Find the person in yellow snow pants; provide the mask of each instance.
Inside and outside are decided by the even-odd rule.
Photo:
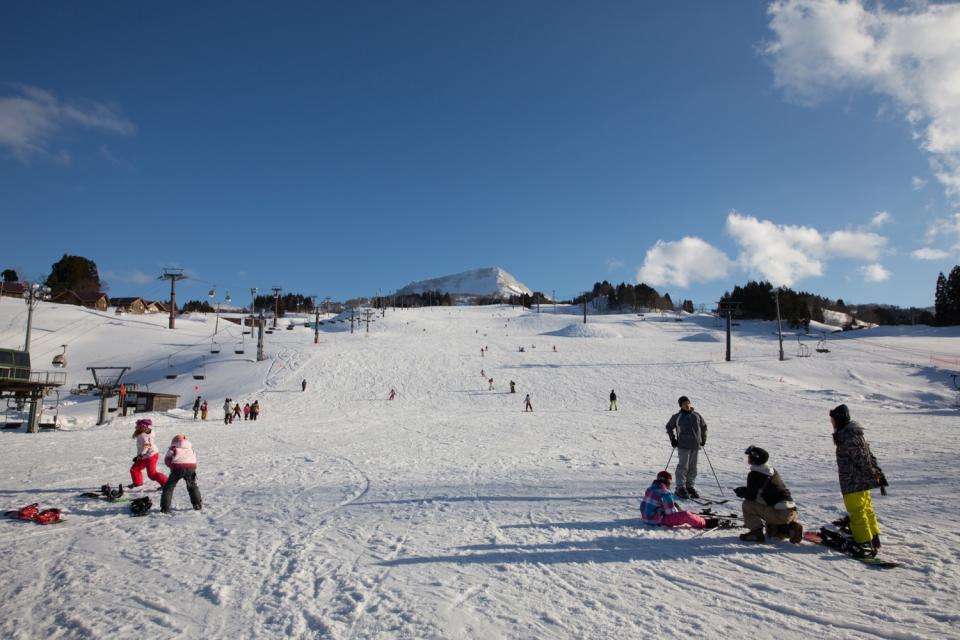
[[[858,543],[870,543],[875,538],[879,539],[880,530],[873,507],[870,489],[842,495],[846,511],[850,517],[850,526],[854,541]]]

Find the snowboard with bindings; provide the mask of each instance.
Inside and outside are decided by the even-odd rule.
[[[901,567],[899,563],[871,556],[865,556],[857,554],[852,539],[840,533],[821,528],[819,532],[813,531],[804,532],[803,539],[807,541],[839,551],[845,555],[866,565],[882,569]]]

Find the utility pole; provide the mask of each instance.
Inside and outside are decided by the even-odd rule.
[[[258,331],[257,354],[257,361],[263,361],[265,358],[263,351],[264,343],[264,336],[265,316],[262,310],[257,320]]]
[[[314,344],[319,344],[319,308],[316,304],[316,295],[310,296],[314,308],[315,314],[315,327]]]
[[[255,287],[250,288],[251,298],[250,321],[250,325],[251,329],[250,333],[252,337],[254,334],[255,316],[256,314],[255,309],[255,305],[256,295],[259,290]]]
[[[366,333],[369,333],[370,322],[370,318],[372,313],[371,309],[367,308],[365,311],[366,331]]]
[[[277,320],[279,312],[279,295],[282,290],[282,287],[277,287],[275,286],[270,289],[273,291],[275,300],[275,312],[273,320],[273,329],[277,329]]]
[[[355,333],[354,332],[354,319],[355,309],[351,307],[351,315],[350,319],[351,325],[351,334]]]
[[[774,291],[778,327],[779,349],[779,360],[783,362],[784,358],[783,341],[781,319],[779,301],[780,286]]]
[[[587,322],[587,296],[585,291],[583,294],[583,312],[584,324],[588,323]]]
[[[556,314],[556,299],[555,288],[552,292],[553,310],[554,314]]]
[[[175,329],[176,308],[175,289],[176,282],[186,278],[182,269],[172,268],[164,268],[164,273],[157,279],[166,279],[170,280],[171,287],[170,304],[169,329]]]
[[[34,308],[38,305],[40,301],[47,298],[50,292],[50,288],[40,284],[28,282],[26,288],[27,297],[25,301],[28,307],[28,312],[24,350],[29,354],[30,349],[32,322],[32,315]]]

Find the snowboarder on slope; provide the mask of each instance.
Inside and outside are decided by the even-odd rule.
[[[165,457],[165,464],[172,470],[169,479],[165,484],[161,497],[161,512],[169,513],[174,488],[181,479],[185,480],[189,496],[194,510],[202,510],[202,500],[196,478],[197,458],[192,446],[185,435],[175,435]]]
[[[515,393],[515,387],[516,383],[512,380],[509,381],[510,393]]]
[[[712,518],[708,520],[696,514],[680,510],[676,504],[674,496],[671,491],[672,477],[668,471],[664,470],[659,472],[654,481],[646,490],[640,506],[642,521],[647,524],[652,524],[670,527],[678,527],[686,524],[697,529],[718,527],[717,519]]]
[[[802,540],[803,529],[797,520],[797,510],[790,493],[777,471],[768,464],[769,454],[762,448],[751,446],[745,450],[750,466],[746,486],[737,487],[734,494],[743,499],[742,508],[744,523],[749,532],[740,535],[740,540],[754,542],[765,542],[764,524],[766,524],[766,537],[789,538],[790,542],[796,544]]]
[[[529,393],[525,395],[525,401],[524,399],[525,405],[524,412],[533,412],[533,409]]]
[[[388,396],[388,400],[391,401],[395,399],[396,394],[395,389],[391,388]]]
[[[611,390],[609,398],[610,404],[609,410],[617,410],[617,397],[614,390]]]
[[[307,386],[307,382],[306,379],[303,379],[301,383],[301,386],[302,392],[305,392]]]
[[[193,419],[196,420],[200,411],[201,405],[201,397],[198,395],[193,405]]]
[[[148,477],[163,486],[167,481],[167,476],[156,469],[159,456],[159,452],[155,444],[152,432],[152,421],[148,419],[141,419],[136,421],[135,430],[132,437],[136,438],[137,454],[133,459],[133,464],[130,470],[132,483],[128,488],[143,486],[142,470],[146,469]]]
[[[858,423],[851,420],[849,409],[844,403],[831,410],[829,414],[834,431],[833,436],[836,447],[836,454],[840,487],[845,507],[850,517],[850,526],[854,542],[868,555],[875,556],[881,547],[879,526],[872,504],[871,489],[879,488],[884,495],[887,481],[863,435],[863,429]]]
[[[706,444],[707,425],[702,416],[694,410],[688,397],[682,396],[677,400],[681,410],[672,416],[667,423],[666,428],[672,446],[678,449],[678,463],[675,471],[677,478],[677,487],[676,496],[681,499],[688,498],[698,498],[699,495],[694,486],[697,475],[697,465],[699,449]]]

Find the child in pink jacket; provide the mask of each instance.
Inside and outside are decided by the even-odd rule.
[[[161,498],[161,512],[170,513],[170,505],[174,488],[181,478],[185,481],[189,496],[194,510],[202,510],[202,500],[196,477],[197,458],[192,446],[186,435],[175,435],[165,457],[165,463],[171,470],[170,476],[164,487]]]
[[[132,483],[128,488],[143,486],[142,470],[146,469],[149,478],[157,482],[162,486],[166,484],[168,478],[162,473],[157,471],[157,464],[159,456],[159,452],[155,444],[152,432],[152,421],[148,419],[141,419],[136,422],[134,433],[132,437],[136,438],[137,454],[133,459],[133,464],[130,470]]]

